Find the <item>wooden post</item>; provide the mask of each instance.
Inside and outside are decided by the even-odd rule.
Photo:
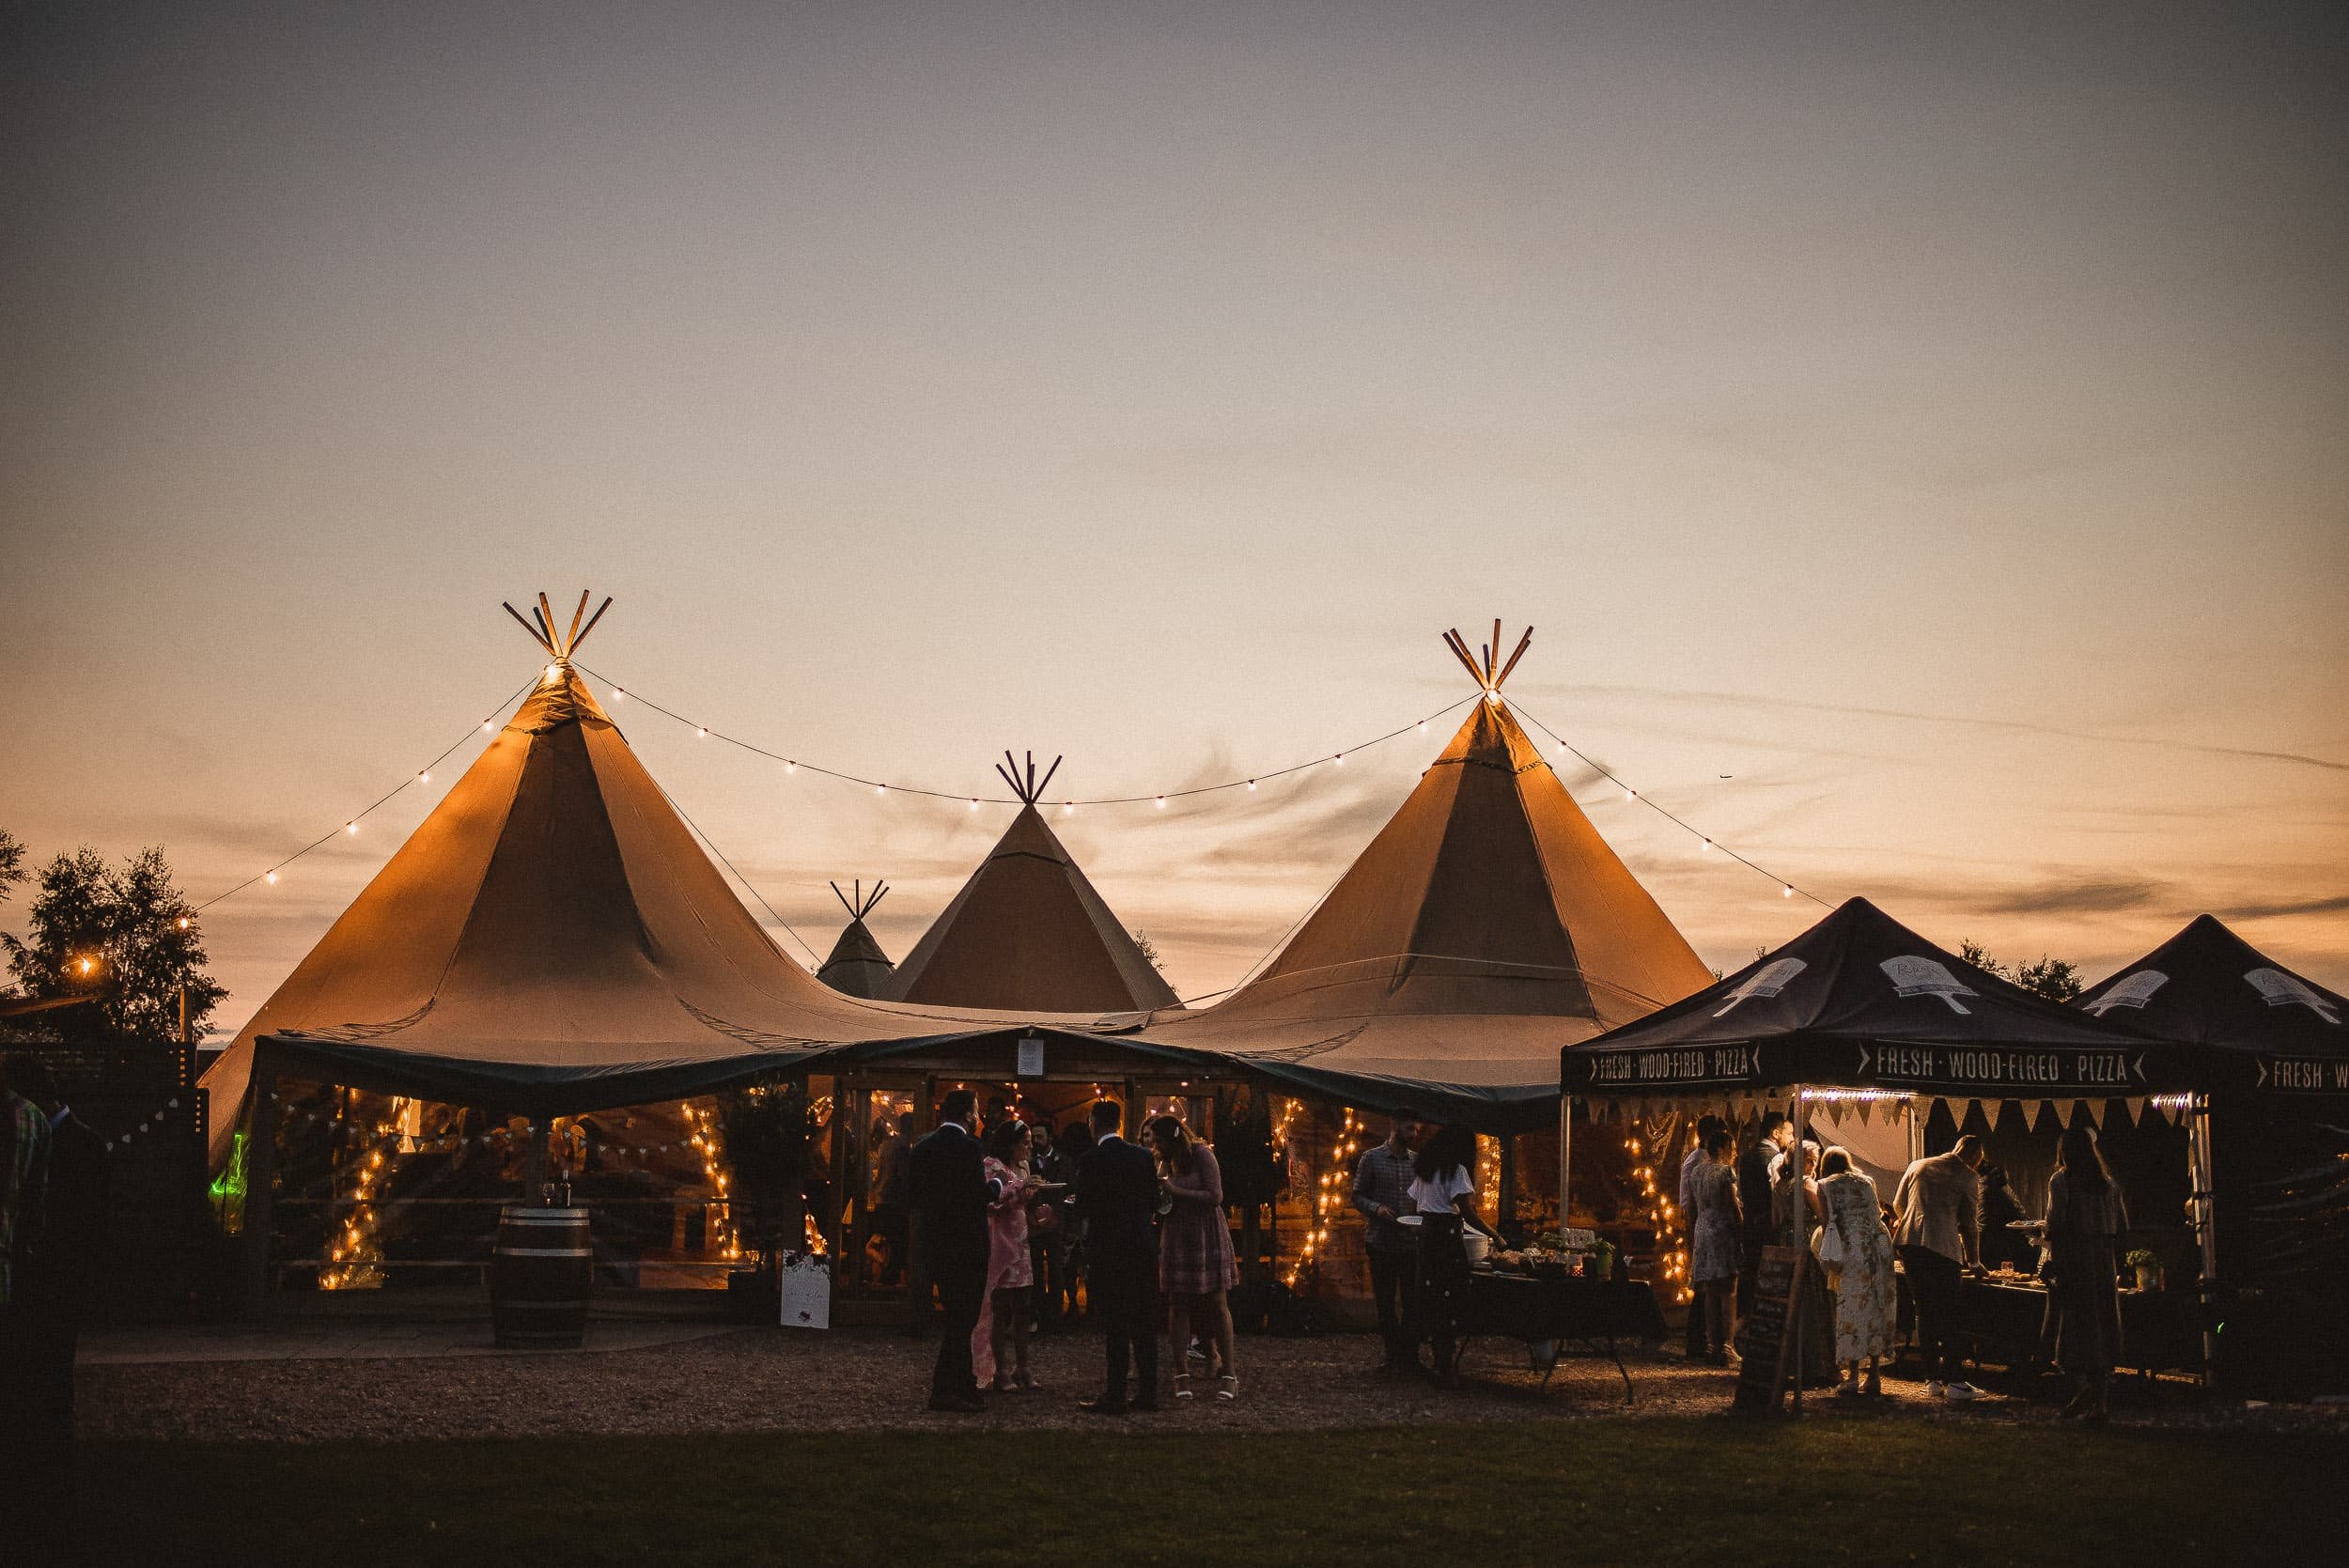
[[[2215,1332],[2211,1327],[2213,1303],[2218,1276],[2216,1233],[2215,1165],[2212,1149],[2209,1095],[2198,1093],[2189,1099],[2189,1146],[2193,1223],[2197,1237],[2201,1277],[2196,1294],[2203,1327],[2201,1383],[2209,1388],[2217,1348]]]
[[[1792,1322],[1789,1355],[1792,1362],[1791,1388],[1791,1412],[1800,1415],[1807,1365],[1803,1344],[1808,1326],[1803,1309],[1807,1278],[1805,1236],[1806,1211],[1802,1188],[1803,1147],[1807,1133],[1807,1104],[1804,1085],[1795,1086],[1793,1104],[1795,1139],[1786,1155],[1794,1172],[1794,1204],[1786,1244],[1796,1250],[1795,1283],[1789,1312]]]
[[[1571,1119],[1573,1101],[1571,1096],[1562,1095],[1559,1118],[1559,1173],[1558,1178],[1559,1229],[1562,1233],[1570,1223],[1570,1190]]]
[[[529,1141],[523,1174],[523,1193],[521,1201],[525,1205],[542,1204],[549,1162],[551,1119],[529,1121]]]
[[[246,1157],[246,1189],[242,1207],[243,1303],[248,1310],[259,1310],[268,1295],[272,1234],[277,1079],[276,1065],[266,1043],[257,1040],[251,1082]]]

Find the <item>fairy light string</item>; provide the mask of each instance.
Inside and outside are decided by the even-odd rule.
[[[1209,784],[1122,796],[1062,798],[1034,804],[1056,806],[1065,816],[1082,807],[1149,806],[1163,812],[1169,801],[1258,789],[1261,784],[1322,768],[1343,767],[1347,756],[1427,729],[1429,724],[1477,700],[1505,701],[1497,691],[1486,690],[1469,695],[1421,719],[1356,744],[1287,766]],[[981,804],[1027,805],[1017,797],[953,791],[882,780],[802,760],[703,723],[614,682],[583,664],[569,664],[575,670],[609,686],[615,703],[634,702],[706,737],[780,764],[789,775],[801,769],[872,791],[877,799],[897,794],[930,800],[960,801],[973,811]],[[257,886],[274,886],[288,867],[339,837],[356,837],[361,823],[410,789],[429,785],[432,772],[480,733],[493,731],[497,719],[564,664],[558,661],[517,689],[485,718],[421,767],[403,774],[399,782],[343,821],[256,874],[193,907],[194,914]],[[1704,852],[1716,852],[1776,882],[1788,899],[1799,895],[1825,908],[1831,902],[1773,872],[1697,828],[1590,756],[1532,713],[1512,702],[1509,707],[1554,744],[1625,793],[1626,801],[1641,804],[1701,842]],[[813,955],[804,938],[775,915],[778,924]],[[706,832],[692,831],[715,851]]]
[[[582,664],[577,668],[611,688],[614,702],[638,704],[693,731],[698,738],[714,739],[782,765],[793,774],[801,769],[883,794],[897,794],[972,804],[1027,805],[1019,797],[946,790],[873,778],[808,762],[710,726],[628,689]],[[1168,801],[1235,791],[1251,791],[1265,783],[1324,767],[1343,767],[1346,757],[1408,735],[1424,732],[1426,725],[1478,699],[1473,693],[1417,720],[1372,738],[1288,766],[1205,784],[1110,797],[1056,797],[1036,801],[1037,807],[1050,806],[1067,814],[1077,808],[1136,805],[1160,807]]]
[[[1833,908],[1831,902],[1783,877],[1731,848],[1657,802],[1652,796],[1633,786],[1610,768],[1597,762],[1520,706],[1511,702],[1512,709],[1563,750],[1624,792],[1626,802],[1641,804],[1699,841],[1704,852],[1717,852],[1777,883],[1787,899],[1799,895],[1823,908]]]

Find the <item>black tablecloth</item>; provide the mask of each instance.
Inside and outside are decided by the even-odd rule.
[[[2030,1366],[2046,1360],[2042,1334],[2048,1293],[2039,1286],[1967,1278],[1960,1284],[1961,1330],[1972,1341],[1974,1358],[2014,1366]],[[2198,1304],[2186,1292],[2121,1292],[2123,1340],[2115,1363],[2123,1368],[2151,1371],[2197,1369],[2202,1357]]]
[[[1472,1273],[1463,1310],[1462,1332],[1469,1336],[1500,1336],[1526,1341],[1617,1339],[1661,1340],[1666,1336],[1665,1323],[1652,1289],[1645,1281],[1569,1277],[1540,1278],[1480,1270]]]

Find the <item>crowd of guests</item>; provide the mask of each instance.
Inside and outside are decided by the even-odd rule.
[[[26,1561],[64,1561],[70,1555],[76,1499],[73,1367],[80,1327],[90,1302],[99,1251],[109,1226],[108,1167],[104,1141],[74,1115],[45,1062],[0,1057],[0,1511],[12,1549],[24,1551]]]
[[[1982,1139],[1963,1135],[1950,1151],[1907,1164],[1889,1207],[1846,1149],[1801,1142],[1783,1112],[1766,1113],[1754,1141],[1740,1152],[1726,1122],[1703,1116],[1681,1168],[1678,1199],[1691,1235],[1690,1275],[1697,1296],[1688,1327],[1688,1352],[1720,1365],[1739,1365],[1738,1325],[1752,1312],[1764,1249],[1778,1243],[1806,1245],[1819,1266],[1800,1271],[1806,1308],[1832,1323],[1832,1335],[1812,1335],[1805,1344],[1823,1364],[1798,1369],[1807,1377],[1823,1370],[1844,1396],[1880,1395],[1880,1365],[1897,1343],[1898,1277],[1907,1281],[1931,1397],[1964,1401],[1979,1396],[1963,1373],[1962,1279],[1985,1273],[1985,1239],[2005,1248],[2021,1244],[2007,1221],[2023,1214],[2002,1172],[1987,1165]],[[2062,1132],[2048,1200],[2041,1277],[2050,1287],[2043,1338],[2077,1388],[2062,1414],[2103,1421],[2120,1332],[2116,1249],[2127,1223],[2119,1186],[2103,1161],[2092,1128],[2081,1122]]]
[[[1104,1331],[1106,1366],[1103,1389],[1078,1403],[1086,1411],[1111,1415],[1159,1409],[1159,1327],[1162,1302],[1176,1357],[1171,1390],[1175,1401],[1193,1400],[1205,1385],[1221,1403],[1237,1400],[1239,1385],[1228,1294],[1238,1281],[1215,1151],[1172,1115],[1152,1118],[1140,1143],[1126,1137],[1125,1107],[1110,1099],[1095,1103],[1084,1125],[1059,1137],[996,1106],[980,1125],[974,1094],[957,1090],[943,1097],[940,1124],[907,1151],[907,1181],[917,1266],[942,1309],[944,1321],[931,1381],[929,1408],[956,1413],[984,1410],[986,1392],[1007,1394],[1038,1389],[1030,1362],[1030,1335],[1045,1321],[1064,1321],[1076,1306],[1080,1257],[1088,1317]],[[1196,1340],[1204,1368],[1194,1375],[1188,1350]]]
[[[1159,1409],[1160,1323],[1174,1349],[1171,1398],[1236,1402],[1240,1391],[1229,1294],[1239,1281],[1216,1152],[1172,1114],[1149,1119],[1141,1142],[1128,1139],[1124,1106],[1107,1099],[1094,1103],[1086,1122],[1054,1133],[993,1103],[981,1122],[974,1094],[959,1090],[943,1097],[938,1127],[906,1149],[904,1187],[911,1217],[918,1311],[927,1313],[932,1290],[944,1317],[928,1395],[932,1410],[983,1411],[987,1396],[1036,1390],[1030,1353],[1033,1333],[1073,1316],[1081,1285],[1088,1319],[1105,1333],[1103,1389],[1077,1403],[1086,1411],[1112,1414]],[[1474,1136],[1465,1127],[1423,1128],[1404,1116],[1361,1159],[1353,1175],[1352,1201],[1363,1216],[1387,1370],[1456,1382],[1458,1321],[1470,1274],[1467,1233],[1495,1234],[1475,1210]]]

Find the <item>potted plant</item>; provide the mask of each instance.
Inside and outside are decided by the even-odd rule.
[[[1604,1281],[1611,1278],[1616,1250],[1613,1244],[1602,1238],[1596,1241],[1589,1250],[1591,1277]]]
[[[2163,1266],[2157,1255],[2149,1250],[2138,1249],[2126,1253],[2123,1261],[2134,1270],[2137,1289],[2141,1292],[2154,1292],[2161,1289],[2163,1282]]]

